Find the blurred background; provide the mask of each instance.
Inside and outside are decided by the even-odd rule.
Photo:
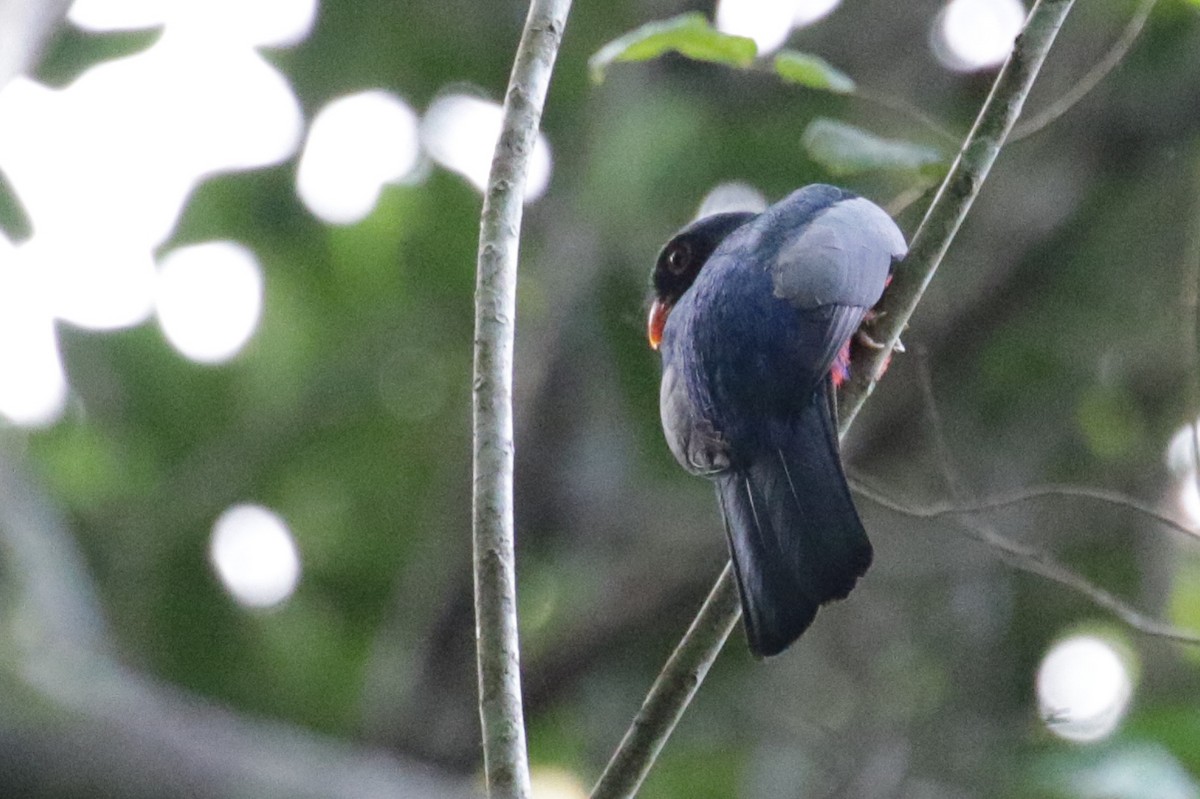
[[[461,797],[479,785],[470,563],[470,382],[474,271],[480,198],[525,3],[399,0],[3,0],[0,8],[0,554],[0,795],[16,797]],[[876,550],[875,565],[848,601],[827,608],[800,643],[782,657],[755,663],[737,630],[642,790],[643,797],[1007,797],[1200,798],[1200,649],[1154,632],[1200,634],[1197,299],[1200,276],[1200,6],[1191,0],[1077,2],[1026,108],[1034,115],[1068,93],[1146,11],[1150,17],[1117,68],[1065,115],[1005,150],[904,339],[907,345],[857,421],[844,452]],[[648,273],[659,246],[702,205],[771,202],[807,182],[838,182],[890,208],[911,237],[940,171],[971,123],[1026,11],[1017,0],[728,0],[575,2],[534,157],[522,243],[516,395],[518,568],[530,750],[538,799],[584,797],[727,557],[711,487],[680,472],[658,429],[658,364],[643,335]],[[602,85],[589,82],[587,57],[630,28],[696,10],[725,30],[820,56],[857,82],[857,92],[836,95],[678,57],[611,66]],[[853,169],[822,152],[810,123],[854,125],[895,158]],[[1029,490],[1051,483],[1112,492],[1101,497]]]

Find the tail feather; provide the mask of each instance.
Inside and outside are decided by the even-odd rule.
[[[770,447],[750,462],[717,477],[716,484],[742,603],[745,626],[751,650],[760,657],[777,654],[797,639],[811,623],[820,605],[846,597],[871,563],[872,549],[851,498],[842,468],[832,411],[825,391],[817,391],[811,404],[773,434]]]

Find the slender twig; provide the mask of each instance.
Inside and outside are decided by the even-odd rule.
[[[929,354],[927,349],[923,344],[916,348],[916,362],[919,387],[924,401],[924,405],[935,450],[938,456],[937,461],[941,470],[946,489],[957,503],[964,492],[958,475],[952,467],[954,459],[946,437],[939,408],[933,388]]]
[[[632,724],[592,792],[592,799],[624,799],[634,796],[673,729],[713,663],[740,616],[740,602],[733,577],[731,564],[727,564],[724,572],[708,596],[702,609],[660,673]]]
[[[915,518],[933,518],[953,513],[969,536],[999,551],[1008,563],[1018,569],[1041,576],[1084,595],[1095,604],[1111,612],[1132,628],[1149,635],[1183,643],[1200,643],[1200,637],[1177,629],[1146,616],[1118,597],[1094,584],[1083,576],[1061,565],[1045,552],[1013,541],[997,533],[994,528],[976,517],[981,510],[997,508],[1042,496],[1086,497],[1118,505],[1150,517],[1179,531],[1194,535],[1193,531],[1135,499],[1110,491],[1073,486],[1054,486],[1023,490],[1017,493],[1018,499],[1010,497],[973,503],[965,501],[961,480],[954,466],[954,457],[948,445],[932,384],[932,378],[926,353],[922,350],[918,354],[918,376],[935,448],[947,488],[956,503],[943,513],[929,513],[933,508],[919,508],[884,497],[877,491],[866,490],[857,480],[854,489],[880,504]]]
[[[1101,488],[1060,484],[1047,484],[1019,489],[1000,495],[971,502],[930,504],[919,507],[907,506],[910,515],[918,515],[924,518],[933,519],[953,515],[979,513],[1009,507],[1043,499],[1062,498],[1088,499],[1121,508],[1146,517],[1168,528],[1193,538],[1200,538],[1200,531],[1157,510],[1149,504],[1120,492]],[[866,487],[859,480],[853,483],[855,490]]]
[[[937,137],[952,146],[958,144],[961,140],[961,133],[955,133],[926,113],[917,107],[903,101],[891,97],[883,93],[859,87],[850,96],[858,99],[863,102],[884,108],[918,124]]]
[[[894,218],[898,217],[912,205],[931,195],[936,185],[936,181],[927,182],[922,179],[918,179],[909,187],[903,190],[884,205],[885,211]]]
[[[1026,138],[1056,121],[1096,87],[1124,58],[1140,34],[1158,0],[1142,0],[1119,37],[1101,60],[1097,63],[1061,97],[1049,106],[1017,125],[1009,137],[1009,143]]]
[[[1192,645],[1200,644],[1200,635],[1182,630],[1146,616],[1115,595],[1097,586],[1082,575],[1063,566],[1042,550],[1019,543],[1000,535],[990,528],[965,517],[988,504],[958,508],[948,508],[941,506],[922,507],[899,501],[855,480],[853,487],[857,494],[880,506],[910,517],[924,520],[954,514],[971,537],[998,551],[1010,565],[1019,570],[1037,575],[1070,589],[1083,596],[1098,606],[1112,613],[1131,628],[1150,636]]]
[[[943,141],[956,146],[961,140],[961,135],[951,130],[918,107],[901,99],[892,98],[887,94],[858,86],[844,96],[866,104],[882,108],[919,126]],[[772,56],[762,56],[747,69],[762,75],[774,76],[778,75]]]
[[[506,92],[501,133],[495,152],[481,216],[476,293],[475,348],[473,394],[474,455],[473,492],[473,538],[479,701],[485,769],[489,794],[494,799],[528,799],[530,789],[520,682],[513,532],[513,448],[512,393],[517,257],[527,168],[571,0],[532,0]]]
[[[861,348],[852,369],[852,376],[841,397],[842,432],[848,428],[880,377],[895,345],[938,267],[978,193],[1018,116],[1035,79],[1065,17],[1074,0],[1039,0],[1031,12],[977,119],[912,240],[909,254],[897,272],[882,302],[871,337],[885,345],[878,349]]]
[[[890,354],[980,188],[1016,118],[1073,0],[1039,0],[1029,15],[1027,22],[962,148],[933,201],[917,233],[903,269],[899,270],[884,301],[883,313],[874,332],[878,340],[886,342],[884,349],[861,348],[853,368],[854,378],[842,397],[843,412],[838,432],[843,436],[877,381]],[[671,692],[677,707],[670,713],[640,714],[627,735],[608,766],[644,776],[705,672],[708,653],[719,650],[739,616],[740,608],[730,600],[735,594],[734,577],[727,567],[669,662],[670,673],[692,684],[688,690]],[[631,796],[641,778],[611,778],[598,784],[591,799]],[[659,686],[667,672],[663,672],[642,708],[663,700]],[[633,786],[625,793],[609,791],[608,785]],[[654,741],[652,746],[638,745],[638,754],[630,751],[638,741]],[[726,601],[712,601],[712,597],[725,597]]]

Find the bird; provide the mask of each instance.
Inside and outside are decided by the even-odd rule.
[[[908,251],[904,236],[889,215],[871,201],[834,186],[817,184],[802,187],[760,213],[725,212],[698,219],[675,234],[659,252],[651,277],[653,296],[648,319],[648,343],[661,355],[660,415],[668,448],[685,471],[714,481],[743,613],[743,624],[751,653],[760,659],[783,652],[808,628],[821,605],[847,596],[872,563],[873,550],[851,497],[841,461],[836,418],[835,385],[848,375],[850,343],[882,295],[895,265]]]

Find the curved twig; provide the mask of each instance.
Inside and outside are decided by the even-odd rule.
[[[1139,36],[1155,5],[1158,0],[1142,0],[1120,36],[1101,60],[1094,65],[1088,72],[1061,97],[1047,107],[1015,127],[1009,137],[1009,142],[1015,142],[1034,134],[1056,121],[1096,87],[1123,59]]]
[[[956,134],[944,125],[916,106],[891,98],[885,94],[868,89],[857,88],[850,96],[866,103],[875,105],[888,110],[918,124],[952,146],[958,144],[961,140],[961,135]]]
[[[506,92],[501,133],[495,153],[481,215],[477,273],[473,397],[473,535],[479,700],[485,766],[489,795],[495,799],[527,799],[530,789],[520,683],[513,532],[513,448],[512,391],[517,256],[527,167],[571,0],[532,0]]]
[[[1116,491],[1100,488],[1059,484],[1048,484],[1020,489],[997,496],[972,502],[952,505],[945,502],[917,509],[909,508],[926,518],[936,518],[952,515],[977,513],[1009,507],[1040,499],[1063,497],[1089,499],[1122,508],[1143,515],[1164,526],[1190,537],[1200,539],[1200,531],[1157,510],[1150,505],[1135,498]],[[855,483],[856,491],[860,484]]]
[[[924,507],[911,505],[887,496],[855,480],[853,486],[855,492],[877,505],[912,518],[931,519],[952,515],[959,516],[963,527],[971,537],[998,551],[1010,565],[1019,570],[1038,575],[1070,589],[1116,616],[1131,628],[1150,636],[1188,645],[1200,645],[1200,635],[1182,630],[1144,615],[1119,597],[1096,585],[1080,574],[1060,564],[1045,552],[1004,537],[987,527],[961,518],[980,511],[1021,501],[1007,497],[1002,502],[986,501],[976,505],[955,507],[940,505]],[[1112,502],[1114,497],[1108,492],[1057,486],[1055,495],[1085,496]],[[1155,519],[1176,529],[1181,529],[1178,524],[1156,513],[1150,513]],[[1119,505],[1140,510],[1136,502],[1122,497]],[[1051,496],[1049,492],[1030,496]],[[1066,493],[1062,489],[1070,489],[1073,493]]]

